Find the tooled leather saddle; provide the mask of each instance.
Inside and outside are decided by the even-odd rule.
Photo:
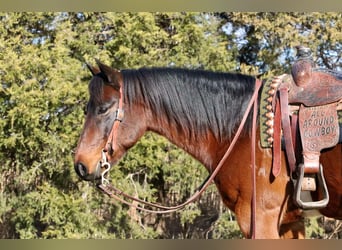
[[[286,74],[274,78],[268,86],[266,98],[267,102],[266,109],[269,111],[263,116],[263,120],[267,127],[266,132],[267,136],[265,143],[271,143],[273,148],[273,165],[272,172],[275,177],[280,173],[280,152],[283,144],[286,153],[287,161],[290,167],[291,177],[295,186],[295,191],[294,198],[298,206],[304,209],[316,209],[325,207],[329,201],[329,195],[323,173],[323,167],[320,163],[320,154],[321,150],[332,147],[339,143],[340,135],[340,128],[338,116],[338,110],[342,110],[342,74],[338,72],[316,68],[313,62],[310,49],[302,46],[297,46],[297,59],[292,66],[291,74]],[[322,190],[323,200],[307,202],[302,200],[302,191],[315,191],[318,187]]]

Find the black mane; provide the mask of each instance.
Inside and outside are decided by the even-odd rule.
[[[229,139],[234,133],[237,126],[240,122],[254,89],[255,78],[246,75],[229,73],[220,73],[202,70],[191,70],[176,68],[142,68],[137,70],[122,70],[124,82],[124,94],[125,102],[130,105],[134,103],[143,103],[149,107],[157,118],[167,118],[170,126],[175,127],[186,136],[192,137],[205,136],[206,131],[211,130],[217,140],[221,141],[225,139]]]

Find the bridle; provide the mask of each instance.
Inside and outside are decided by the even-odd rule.
[[[111,132],[109,135],[106,145],[104,150],[105,150],[111,154],[115,153],[114,152],[113,144],[114,140],[116,140],[118,128],[124,117],[123,102],[123,85],[121,81],[120,80],[119,95],[119,101],[118,108],[115,113],[115,117]]]
[[[108,158],[110,158],[110,156],[114,154],[114,142],[116,141],[118,132],[118,128],[124,117],[123,102],[123,82],[119,80],[119,102],[118,107],[115,113],[115,116],[113,125],[104,148],[102,150],[101,156],[102,155],[100,164],[101,168],[105,170],[101,173],[101,183],[102,185],[107,184],[109,184],[109,180],[105,178],[105,175],[110,171],[111,167],[110,163],[108,162]]]
[[[181,209],[197,199],[202,194],[215,178],[227,159],[234,147],[243,129],[252,107],[254,107],[253,112],[252,142],[251,151],[251,157],[252,179],[253,191],[251,205],[252,203],[252,238],[255,238],[255,227],[256,205],[256,189],[255,156],[256,121],[258,102],[258,93],[262,84],[260,80],[256,79],[254,91],[237,131],[226,152],[214,170],[196,190],[196,192],[186,201],[180,205],[167,207],[157,204],[148,202],[134,197],[127,194],[113,186],[105,176],[110,171],[111,166],[108,160],[114,152],[114,142],[117,141],[118,129],[124,117],[123,104],[123,82],[119,81],[120,88],[119,91],[120,92],[118,109],[116,111],[114,122],[104,149],[102,151],[101,164],[101,168],[104,169],[101,175],[101,183],[97,187],[109,196],[123,203],[142,211],[161,214],[173,212]],[[158,210],[158,211],[145,208],[134,204],[123,199],[126,198],[132,201],[152,207],[163,210],[163,211]],[[124,198],[118,197],[120,196],[124,197]]]

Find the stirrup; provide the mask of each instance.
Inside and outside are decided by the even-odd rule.
[[[329,194],[325,180],[323,174],[323,168],[321,164],[319,166],[319,172],[317,173],[318,181],[318,187],[322,188],[323,198],[323,199],[319,201],[315,201],[307,202],[301,200],[302,185],[304,177],[304,166],[303,164],[299,164],[298,169],[299,167],[299,175],[298,179],[295,184],[295,201],[300,208],[305,209],[320,209],[326,207],[329,201]]]

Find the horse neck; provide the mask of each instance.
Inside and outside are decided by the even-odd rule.
[[[144,110],[146,129],[157,133],[165,137],[174,144],[184,150],[202,163],[208,168],[215,166],[218,160],[224,154],[220,152],[227,148],[230,143],[231,137],[243,116],[241,109],[246,106],[251,94],[250,88],[254,82],[254,78],[242,75],[228,74],[219,76],[210,73],[207,78],[199,76],[208,74],[208,72],[199,72],[198,74],[188,73],[191,71],[177,70],[164,70],[156,69],[154,70],[139,70],[123,71],[125,82],[125,100],[131,108],[139,106]],[[142,114],[132,110],[132,114]],[[135,117],[139,124],[143,123]]]
[[[147,126],[147,130],[154,132],[168,139],[172,143],[176,146],[182,149],[204,165],[208,170],[212,170],[217,164],[228,147],[230,143],[229,141],[224,141],[218,142],[214,135],[208,130],[207,134],[196,138],[191,136],[182,134],[175,127],[171,125],[164,119],[157,118],[156,116],[150,115],[146,122]]]

